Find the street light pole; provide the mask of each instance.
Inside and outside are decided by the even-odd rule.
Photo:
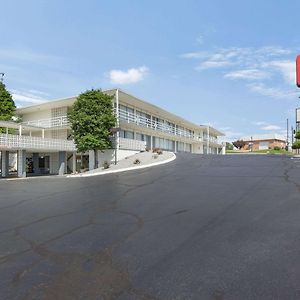
[[[287,128],[286,126],[287,132],[287,138],[286,151],[288,151],[289,147],[289,121],[287,117]]]

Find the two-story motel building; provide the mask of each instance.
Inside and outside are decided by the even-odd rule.
[[[72,140],[70,127],[67,116],[68,111],[75,101],[76,96],[59,100],[17,109],[17,115],[21,117],[22,123],[0,121],[0,127],[6,128],[6,133],[0,135],[1,165],[1,176],[6,177],[9,173],[9,157],[15,157],[18,177],[25,177],[26,173],[45,174],[60,174],[75,172],[82,168],[94,169],[92,162],[96,160],[91,158],[93,151],[82,154],[76,152],[76,146]],[[217,137],[224,135],[219,131],[209,126],[197,125],[158,107],[129,94],[119,89],[104,90],[104,92],[114,96],[114,106],[119,130],[115,135],[115,149],[108,150],[103,153],[97,153],[99,166],[105,161],[114,161],[146,149],[160,148],[167,151],[206,154],[221,154],[223,150],[223,145],[219,143]],[[10,130],[14,130],[13,135]]]

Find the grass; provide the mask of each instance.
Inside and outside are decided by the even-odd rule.
[[[279,154],[292,155],[294,154],[283,149],[277,150],[271,149],[267,149],[265,150],[256,150],[251,152],[247,152],[235,150],[226,150],[226,154]]]

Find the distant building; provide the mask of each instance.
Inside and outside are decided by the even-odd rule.
[[[286,139],[284,136],[277,134],[257,134],[259,135],[245,136],[240,138],[239,140],[243,140],[246,143],[242,149],[243,150],[261,150],[274,149],[274,147],[279,147],[283,150],[286,146]]]

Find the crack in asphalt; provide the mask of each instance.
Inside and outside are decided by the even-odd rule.
[[[133,295],[140,296],[146,300],[154,300],[155,298],[140,291],[135,289],[132,285],[130,279],[129,272],[120,265],[113,262],[113,250],[131,237],[143,227],[143,220],[135,214],[122,211],[118,211],[118,213],[129,215],[136,219],[136,228],[125,236],[104,249],[93,254],[71,253],[62,253],[49,250],[45,245],[49,243],[64,237],[87,226],[93,225],[92,219],[87,223],[77,227],[61,235],[38,244],[31,240],[24,237],[20,231],[16,232],[20,237],[30,245],[31,251],[35,253],[45,260],[51,261],[63,267],[63,271],[58,274],[53,278],[51,283],[42,285],[40,284],[32,288],[25,297],[24,299],[34,299],[39,295],[43,295],[43,299],[49,300],[52,299],[80,299],[79,296],[83,299],[95,299],[100,296],[104,299],[109,300],[121,295],[126,292]],[[33,264],[30,267],[20,272],[14,276],[12,284],[16,287],[25,274],[32,270]],[[90,271],[84,270],[85,264],[92,264]],[[83,294],[81,287],[83,283],[88,285]]]
[[[29,226],[38,224],[45,221],[69,215],[76,214],[80,209],[60,214],[45,217],[5,230],[0,233],[5,233],[9,231],[14,231],[16,236],[28,244],[28,248],[19,252],[8,255],[0,259],[0,264],[3,264],[19,256],[29,252],[37,254],[41,258],[19,271],[12,277],[11,284],[16,289],[22,281],[43,261],[49,261],[58,266],[63,270],[54,276],[49,277],[50,282],[40,283],[32,287],[27,293],[24,299],[36,299],[41,297],[46,300],[71,299],[95,299],[100,296],[105,300],[109,300],[126,293],[145,300],[155,300],[156,298],[138,289],[134,288],[131,282],[129,274],[125,267],[114,262],[113,257],[113,251],[124,242],[129,239],[143,227],[144,223],[143,219],[136,214],[129,212],[117,210],[117,205],[120,200],[125,198],[133,191],[139,188],[152,184],[164,176],[160,176],[146,183],[130,187],[117,198],[110,203],[110,207],[94,209],[92,214],[87,222],[58,235],[43,242],[38,243],[26,237],[22,234],[22,230]],[[128,215],[137,221],[131,223],[136,225],[136,228],[104,249],[93,254],[71,253],[61,253],[50,250],[47,245],[53,242],[64,238],[69,235],[86,227],[95,225],[99,225],[95,219],[100,213],[111,212]],[[8,207],[14,207],[17,205],[33,200],[48,198],[65,193],[66,191],[49,194],[48,195],[22,201]],[[92,270],[86,272],[84,269],[85,264],[92,264]],[[81,287],[83,282],[89,287],[82,292]]]
[[[116,261],[113,254],[122,244],[131,239],[141,230],[146,223],[172,216],[178,216],[188,212],[192,209],[183,209],[151,219],[144,219],[138,214],[118,209],[118,203],[126,198],[130,200],[130,194],[138,189],[151,185],[165,177],[172,175],[172,172],[163,172],[144,183],[131,185],[122,182],[123,177],[116,176],[119,186],[123,186],[124,190],[118,191],[119,195],[112,198],[103,208],[97,200],[85,201],[79,209],[60,214],[44,217],[0,232],[5,233],[9,231],[14,231],[16,236],[28,244],[28,249],[2,257],[0,263],[4,263],[26,253],[31,252],[38,256],[37,260],[15,273],[11,281],[11,285],[15,290],[42,262],[47,262],[60,269],[55,275],[47,274],[41,274],[47,279],[34,285],[27,292],[24,299],[66,300],[70,299],[98,299],[111,300],[126,294],[142,300],[156,300],[157,298],[145,292],[134,287],[127,266]],[[51,243],[62,239],[89,226],[112,224],[98,221],[100,215],[107,212],[118,213],[132,218],[134,222],[121,222],[115,225],[120,226],[133,224],[136,226],[120,238],[112,242],[105,248],[92,253],[60,252],[50,249]],[[45,221],[74,214],[83,210],[87,213],[88,220],[82,224],[74,227],[43,242],[37,242],[25,236],[23,230],[27,227],[33,225],[35,226]],[[197,235],[201,232],[205,232],[210,228],[218,225],[222,222],[227,211],[240,204],[247,195],[254,189],[258,189],[264,183],[264,176],[242,176],[246,177],[256,177],[257,179],[247,190],[229,205],[213,217],[197,231]],[[295,167],[284,159],[283,162],[285,167],[283,175],[273,177],[282,177],[285,181],[294,184],[300,192],[300,184],[291,179],[290,171]],[[63,191],[24,200],[14,204],[8,207],[14,207],[28,201],[54,197],[67,193],[69,191]],[[216,299],[223,299],[223,291],[216,291],[213,296]],[[76,190],[89,189],[88,185]],[[156,263],[160,263],[166,258],[164,257]],[[146,170],[142,176],[148,176]],[[181,245],[175,251],[180,251]],[[89,206],[96,203],[96,207]],[[98,186],[95,183],[89,186]],[[166,253],[169,257],[172,253]]]

